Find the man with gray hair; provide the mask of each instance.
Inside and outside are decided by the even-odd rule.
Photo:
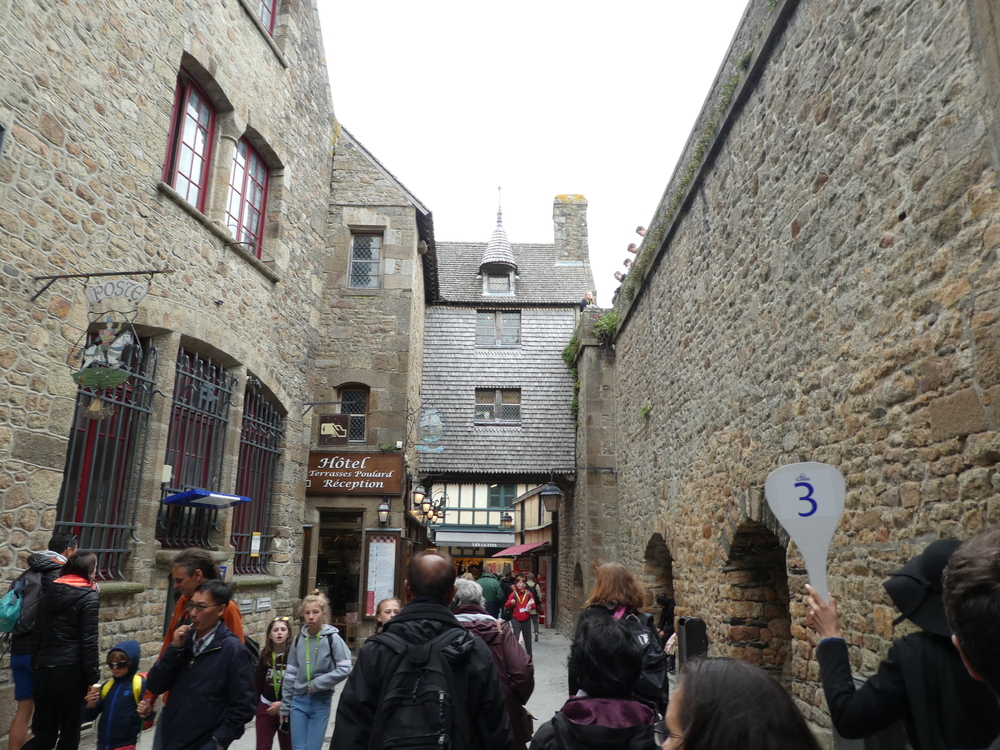
[[[497,620],[486,611],[483,590],[478,582],[460,578],[455,580],[456,592],[451,605],[456,617],[463,627],[486,643],[496,664],[505,701],[505,706],[513,728],[516,750],[524,750],[531,736],[530,719],[526,721],[527,716],[524,707],[533,692],[534,684],[532,657],[519,646],[507,624],[500,626]]]

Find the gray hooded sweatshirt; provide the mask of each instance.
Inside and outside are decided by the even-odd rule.
[[[288,657],[288,661],[284,677],[284,685],[285,695],[303,695],[309,693],[311,688],[313,694],[329,691],[331,699],[334,687],[348,676],[351,669],[351,655],[337,628],[325,623],[317,636],[309,636],[305,627],[294,639]],[[281,714],[286,715],[290,712],[291,700],[282,702]],[[307,647],[309,650],[307,661]]]

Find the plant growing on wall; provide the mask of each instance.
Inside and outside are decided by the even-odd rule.
[[[644,420],[648,420],[651,411],[651,407],[648,403],[639,408],[639,414]]]
[[[617,329],[620,319],[620,314],[618,308],[613,308],[604,311],[595,316],[593,326],[598,338],[603,345],[611,342]]]

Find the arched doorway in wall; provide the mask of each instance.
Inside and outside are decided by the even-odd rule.
[[[662,593],[674,599],[673,560],[668,547],[662,535],[658,533],[654,533],[647,544],[645,552],[641,579],[646,589],[646,607],[655,607],[655,596]]]
[[[789,595],[786,567],[786,551],[775,534],[756,521],[748,521],[740,525],[734,538],[724,572],[725,580],[721,590],[721,604],[731,657],[761,666],[777,676],[789,660],[791,645]]]
[[[574,624],[576,618],[586,599],[581,565],[576,562],[573,575],[571,610]]]

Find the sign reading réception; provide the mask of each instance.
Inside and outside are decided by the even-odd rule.
[[[310,453],[306,490],[307,494],[395,495],[402,493],[403,468],[403,456],[399,453],[343,453],[314,451]]]
[[[825,601],[829,600],[827,577],[827,561],[830,545],[844,509],[846,490],[844,478],[837,469],[827,464],[815,462],[806,462],[783,466],[771,472],[765,482],[766,499],[773,514],[785,529],[798,548],[804,560],[811,585]]]

